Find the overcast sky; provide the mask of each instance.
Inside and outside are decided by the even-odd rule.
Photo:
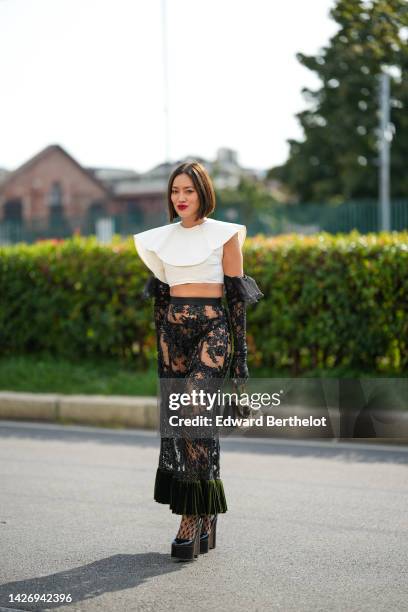
[[[165,99],[162,24],[162,0],[0,0],[0,167],[13,169],[49,144],[60,144],[83,165],[131,168],[143,172],[166,159]],[[315,54],[338,29],[327,13],[335,0],[166,0],[167,31],[169,158],[173,161],[188,155],[214,159],[218,147],[229,147],[238,151],[238,161],[245,167],[266,168],[285,162],[288,152],[287,138],[301,138],[301,131],[294,114],[307,106],[301,95],[301,87],[316,87],[318,82],[314,75],[297,62],[295,52]]]

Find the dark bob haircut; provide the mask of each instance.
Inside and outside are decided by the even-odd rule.
[[[216,201],[214,188],[210,177],[206,169],[199,162],[184,162],[173,171],[169,179],[168,185],[167,196],[170,222],[172,222],[178,215],[171,201],[171,195],[174,179],[181,174],[187,174],[191,179],[199,196],[199,203],[198,216],[195,220],[197,221],[202,218],[212,213],[215,209]]]

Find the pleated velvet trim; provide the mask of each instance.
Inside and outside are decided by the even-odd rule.
[[[170,472],[157,468],[154,490],[154,500],[160,503],[169,504],[170,508],[174,514],[199,515],[225,513],[227,510],[227,504],[224,491],[223,484],[221,479],[209,480],[199,480],[187,481],[178,479]]]

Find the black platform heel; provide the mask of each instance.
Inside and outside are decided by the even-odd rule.
[[[202,523],[202,520],[199,516],[196,522],[196,528],[194,538],[189,540],[188,539],[176,538],[172,541],[171,552],[171,557],[184,560],[192,560],[198,556],[200,552],[200,535]]]
[[[200,553],[207,553],[211,549],[216,548],[216,535],[217,517],[217,513],[212,517],[211,522],[210,533],[206,532],[200,535]]]

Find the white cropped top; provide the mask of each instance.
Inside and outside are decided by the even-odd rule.
[[[246,236],[246,227],[240,224],[226,222],[204,217],[204,221],[190,228],[183,227],[180,221],[155,228],[133,235],[136,250],[143,261],[159,280],[171,286],[187,283],[219,283],[223,284],[224,276],[222,261],[223,255],[223,245],[237,232],[241,249]]]

